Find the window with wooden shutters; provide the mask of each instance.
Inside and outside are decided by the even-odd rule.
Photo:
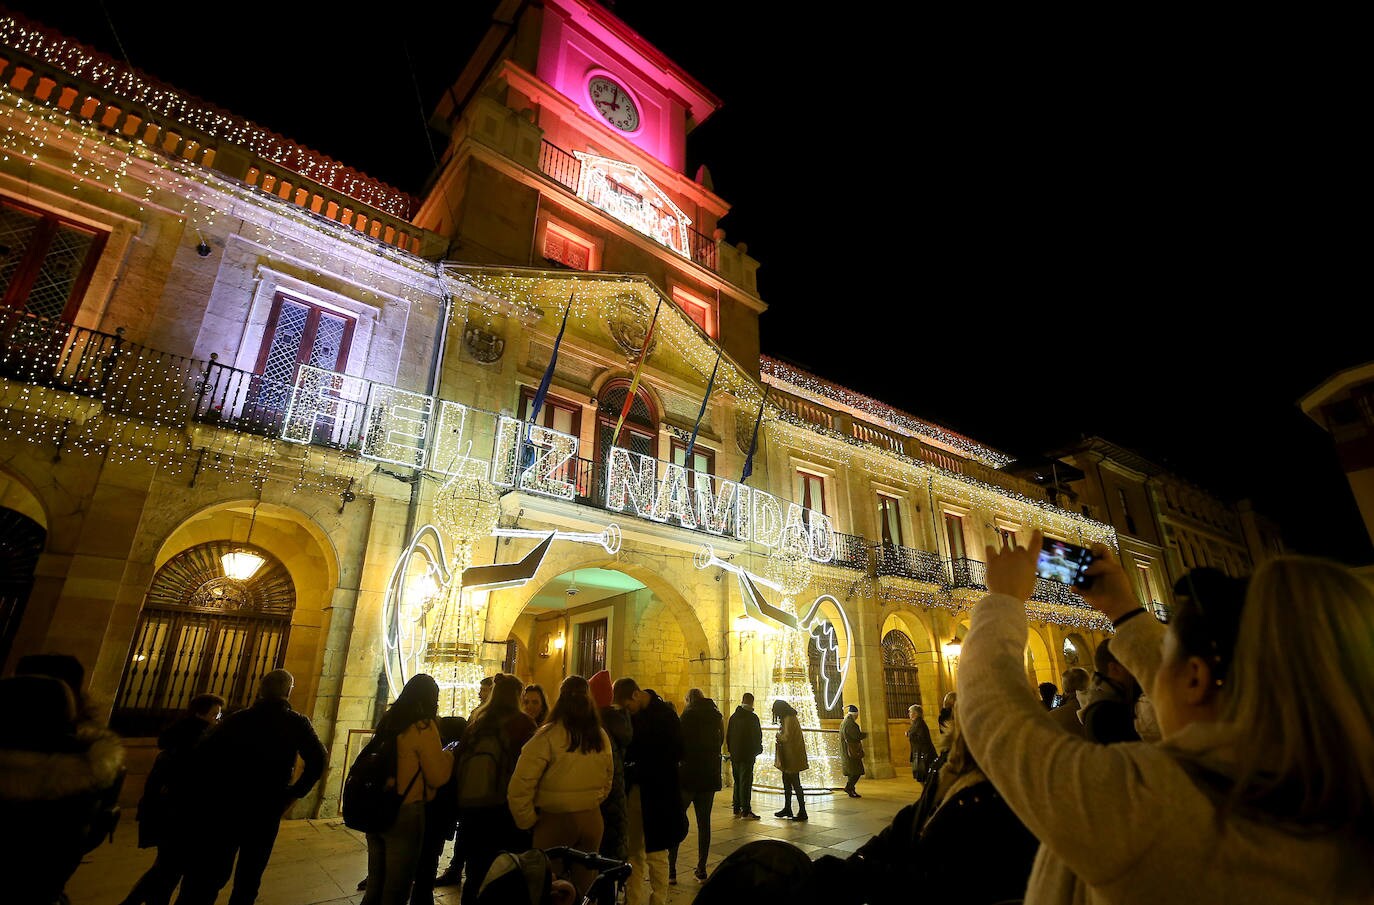
[[[183,713],[192,698],[201,693],[221,694],[231,709],[250,704],[262,675],[283,665],[295,596],[294,584],[284,565],[266,550],[227,541],[212,541],[180,552],[158,570],[145,599],[116,698],[110,725],[125,735],[150,736]],[[256,572],[244,581],[226,575],[222,556],[246,548],[265,560]]]
[[[921,704],[921,699],[915,646],[904,632],[895,629],[887,632],[881,640],[886,708],[888,719],[907,719],[909,706]]]
[[[37,317],[71,322],[74,318],[107,238],[107,233],[10,200],[0,200],[0,297],[5,307],[20,310]]]

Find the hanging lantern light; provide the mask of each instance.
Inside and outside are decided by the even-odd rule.
[[[241,582],[245,582],[252,578],[265,562],[265,558],[252,551],[248,546],[255,522],[257,507],[255,503],[250,520],[250,525],[247,537],[244,544],[227,553],[221,554],[221,564],[224,572],[227,577]]]

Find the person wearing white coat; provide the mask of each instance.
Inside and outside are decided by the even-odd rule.
[[[599,804],[611,793],[614,766],[611,742],[601,725],[586,678],[571,675],[564,680],[548,720],[523,747],[508,788],[509,809],[519,829],[533,829],[533,847],[541,849],[564,845],[583,851],[597,852],[604,827]],[[579,893],[584,892],[594,875],[581,876],[581,870],[574,871]]]

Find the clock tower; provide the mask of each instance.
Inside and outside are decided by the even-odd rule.
[[[729,244],[718,224],[730,206],[715,193],[706,169],[687,174],[686,137],[722,105],[714,94],[603,6],[590,0],[501,0],[485,39],[436,109],[431,123],[452,137],[439,173],[415,223],[450,237],[450,258],[499,265],[548,266],[646,275],[735,359],[752,370],[758,358],[757,317],[765,308],[757,292],[757,264],[742,245]]]

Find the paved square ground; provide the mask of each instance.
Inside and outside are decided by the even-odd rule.
[[[708,870],[744,843],[767,838],[787,840],[814,857],[827,853],[846,857],[890,822],[897,810],[919,797],[920,785],[907,777],[888,780],[864,780],[858,788],[865,797],[851,800],[842,792],[808,799],[809,822],[801,824],[771,817],[782,805],[781,795],[755,792],[754,807],[764,818],[758,821],[737,821],[730,812],[730,788],[717,794],[711,822],[712,840]],[[259,905],[355,905],[362,899],[355,886],[366,874],[366,844],[362,835],[344,827],[340,820],[295,820],[284,822],[258,898]],[[66,888],[73,905],[118,905],[153,859],[154,851],[136,848],[136,827],[130,816],[118,829],[115,843],[101,846],[88,857]],[[671,889],[670,904],[689,904],[700,884],[690,875],[696,859],[697,831],[693,814],[689,834],[679,850],[679,884]],[[436,905],[457,905],[459,894],[455,887],[437,893]],[[227,886],[217,901],[227,903],[229,890]]]

